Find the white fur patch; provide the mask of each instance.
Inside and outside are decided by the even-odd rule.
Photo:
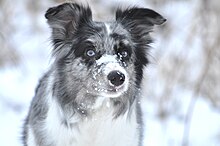
[[[109,35],[113,32],[112,31],[109,24],[108,23],[104,23],[107,31],[108,36]]]
[[[88,119],[80,123],[79,128],[80,132],[77,136],[77,141],[79,141],[75,144],[78,146],[128,146],[138,146],[138,133],[135,113],[133,112],[130,118],[128,118],[127,113],[123,116],[116,118],[118,119],[113,119],[112,114],[113,107],[109,106],[108,108],[107,103],[109,102],[107,102],[98,110],[101,111],[97,113],[91,118],[93,119]]]
[[[98,65],[105,64],[110,62],[114,63],[113,62],[117,63],[119,61],[116,60],[117,56],[118,55],[103,55],[102,57],[97,60],[96,61],[97,66]]]
[[[28,127],[28,132],[27,145],[30,146],[36,146],[35,141],[34,134],[33,136],[33,131],[31,127]]]
[[[51,100],[50,103],[51,101],[50,105],[47,118],[46,119],[45,128],[47,132],[48,140],[50,139],[52,141],[48,141],[48,143],[54,142],[56,145],[57,146],[72,146],[76,141],[75,136],[76,138],[77,131],[76,133],[76,129],[67,128],[65,124],[63,122],[64,116],[59,106],[56,102],[57,101]],[[70,122],[74,123],[77,122],[73,120]]]

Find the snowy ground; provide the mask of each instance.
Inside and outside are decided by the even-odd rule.
[[[17,146],[21,145],[20,137],[21,139],[22,124],[27,113],[28,107],[33,96],[36,85],[43,72],[45,72],[50,63],[50,57],[49,53],[51,49],[51,45],[49,43],[49,35],[50,31],[43,16],[44,12],[38,14],[35,17],[38,28],[37,30],[32,30],[33,20],[30,15],[26,12],[22,3],[17,3],[15,10],[16,14],[13,17],[13,22],[17,27],[15,34],[11,37],[11,41],[21,57],[21,61],[18,66],[8,66],[0,69],[0,115],[1,113],[0,122],[0,146]],[[160,92],[161,84],[159,76],[157,72],[157,64],[146,69],[146,78],[143,90],[143,106],[146,129],[144,142],[146,146],[178,146],[182,145],[183,134],[185,129],[184,124],[184,118],[191,100],[192,93],[188,90],[176,89],[176,99],[180,100],[182,105],[172,105],[175,106],[180,106],[180,109],[175,113],[162,121],[157,114],[158,104],[149,98],[147,98],[149,90],[155,90],[156,94]],[[220,146],[220,116],[219,111],[215,111],[212,107],[210,103],[201,97],[198,97],[194,109],[192,121],[190,126],[189,143],[190,146]],[[171,19],[174,13],[180,17],[185,19],[186,22],[180,22],[181,19],[175,19],[172,23],[177,26],[180,23],[188,23],[191,14],[186,10],[195,6],[185,2],[180,3],[173,3],[167,6],[164,6],[162,10],[165,15]],[[181,44],[181,39],[185,37],[183,33],[178,35],[177,39],[173,38],[173,44]],[[132,2],[130,3],[135,3],[140,5],[145,4],[144,1]],[[106,5],[110,5],[110,1],[106,4]],[[158,41],[159,44],[160,42],[161,37]],[[155,48],[157,48],[157,44],[155,44]],[[45,3],[45,8],[48,4]],[[148,88],[150,83],[151,88]],[[180,28],[176,28],[178,31]]]

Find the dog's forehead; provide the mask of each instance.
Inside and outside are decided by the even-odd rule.
[[[128,31],[125,29],[119,24],[115,22],[95,22],[94,27],[97,30],[95,31],[94,31],[93,35],[92,35],[87,39],[95,43],[100,43],[109,44],[116,43],[120,41],[126,41],[124,40],[128,39]]]

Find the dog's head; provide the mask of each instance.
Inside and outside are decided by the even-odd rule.
[[[58,71],[60,87],[63,91],[78,95],[79,97],[79,92],[96,96],[100,96],[115,99],[124,95],[133,96],[127,94],[135,94],[135,90],[140,86],[143,74],[143,67],[149,62],[146,55],[149,45],[152,41],[149,34],[152,30],[154,25],[159,25],[166,21],[161,15],[150,9],[140,8],[135,7],[124,10],[117,9],[116,14],[116,18],[114,21],[106,22],[97,22],[92,20],[92,13],[90,8],[71,3],[66,3],[56,7],[50,8],[45,15],[52,30],[52,39],[54,46],[53,53],[55,57],[55,63]]]

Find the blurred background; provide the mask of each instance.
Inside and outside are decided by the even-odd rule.
[[[168,21],[163,26],[155,27],[155,31],[152,35],[156,41],[152,45],[152,50],[148,53],[152,63],[146,67],[145,72],[143,86],[143,98],[142,105],[144,113],[145,134],[144,139],[144,146],[220,146],[220,26],[220,1],[216,0],[119,0],[87,0],[94,11],[93,13],[96,20],[110,20],[114,19],[114,10],[119,6],[134,6],[147,7],[155,10],[165,17]],[[44,17],[45,11],[50,7],[66,1],[62,0],[22,0],[18,1],[8,0],[0,0],[0,116],[0,146],[21,146],[21,134],[23,121],[27,113],[30,102],[34,95],[34,91],[40,77],[47,69],[51,62],[50,53],[52,46],[50,43],[50,30]]]

